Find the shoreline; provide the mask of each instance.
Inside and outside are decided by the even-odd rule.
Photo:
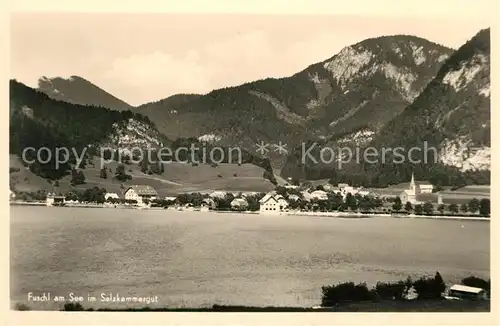
[[[363,213],[341,212],[311,212],[291,211],[273,214],[262,214],[257,211],[227,211],[192,209],[179,209],[174,207],[170,208],[133,206],[116,204],[78,204],[68,203],[63,206],[48,206],[43,202],[34,202],[12,201],[9,204],[13,206],[34,206],[53,207],[57,208],[61,207],[74,208],[103,208],[126,209],[132,209],[148,211],[166,211],[187,212],[210,213],[231,214],[229,213],[240,214],[259,215],[272,217],[275,216],[306,216],[323,217],[346,218],[370,218],[375,217],[396,218],[429,219],[452,220],[479,221],[490,221],[491,217],[471,216],[435,215],[417,215],[413,214],[403,215],[396,215],[385,213],[375,213],[369,214]]]
[[[37,309],[31,305],[11,300],[11,310],[26,311],[64,311],[109,312],[204,312],[208,313],[213,312],[231,312],[235,313],[240,312],[250,313],[275,312],[308,312],[312,313],[331,312],[438,312],[491,312],[491,302],[488,300],[475,301],[471,300],[429,300],[404,300],[400,301],[394,300],[366,301],[339,304],[335,306],[309,306],[305,307],[291,306],[256,306],[234,305],[220,305],[216,304],[205,307],[191,308],[181,308],[156,306],[128,307],[119,308],[117,307],[87,307],[84,305],[72,303],[68,304],[57,309]],[[25,309],[18,309],[22,307]]]
[[[459,220],[490,221],[490,217],[472,216],[464,216],[442,215],[417,215],[413,214],[398,216],[390,214],[378,213],[368,214],[364,213],[328,212],[287,212],[286,215],[299,216],[319,216],[326,217],[349,218],[363,218],[378,217],[399,218],[404,219],[408,218],[417,219],[438,219]]]

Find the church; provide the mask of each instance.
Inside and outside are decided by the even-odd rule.
[[[433,185],[428,183],[422,182],[415,182],[414,175],[413,172],[408,190],[403,190],[399,196],[403,205],[408,202],[412,204],[418,204],[425,201],[429,196],[424,196],[427,194],[432,194],[433,190]]]

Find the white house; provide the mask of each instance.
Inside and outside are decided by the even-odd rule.
[[[421,182],[417,182],[420,189],[420,193],[424,194],[428,193],[432,193],[434,188],[432,184]]]
[[[312,199],[313,198],[319,200],[328,200],[328,196],[327,192],[326,192],[322,190],[317,190],[315,191],[314,191],[310,194]]]
[[[207,210],[214,209],[218,208],[217,207],[216,202],[211,198],[206,198],[204,199],[203,199],[201,204],[202,208],[207,208]]]
[[[59,196],[54,193],[48,193],[46,199],[46,205],[49,206],[64,206],[65,202],[65,196]]]
[[[209,197],[212,198],[218,198],[222,199],[226,196],[226,192],[222,191],[215,191],[211,193],[210,193]]]
[[[9,199],[12,200],[14,200],[16,196],[14,192],[11,190],[10,191],[10,195]]]
[[[473,287],[457,284],[455,284],[449,289],[448,294],[449,297],[465,299],[471,299],[476,300],[487,299],[487,294],[485,290],[480,288]]]
[[[357,191],[357,194],[363,197],[366,196],[372,195],[370,194],[372,193],[368,190],[365,189],[361,189]]]
[[[235,210],[246,210],[248,207],[248,202],[243,198],[236,198],[232,200],[230,204],[232,209]]]
[[[356,189],[353,187],[345,183],[342,183],[338,184],[338,193],[340,193],[344,199],[346,198],[347,194],[349,194],[354,195],[358,193],[358,189]]]
[[[130,186],[125,192],[125,199],[128,200],[136,200],[138,204],[142,204],[145,200],[153,200],[157,198],[158,194],[154,188],[148,185],[133,185],[135,186]]]
[[[114,193],[106,193],[104,197],[105,199],[106,202],[109,198],[115,199],[119,199],[119,198],[118,194]]]
[[[302,191],[301,193],[302,197],[305,202],[309,202],[312,198],[311,193],[310,193],[307,191]]]
[[[267,194],[259,201],[260,205],[260,213],[267,214],[271,214],[285,212],[289,205],[285,198],[278,194],[272,192]]]

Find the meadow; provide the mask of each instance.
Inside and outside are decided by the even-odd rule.
[[[214,168],[207,164],[193,165],[174,162],[165,164],[165,170],[163,174],[145,174],[140,171],[140,167],[136,164],[125,165],[125,172],[133,177],[129,181],[123,182],[124,186],[136,184],[150,185],[156,189],[161,196],[168,196],[186,192],[210,192],[214,190],[268,192],[276,187],[263,177],[264,169],[252,164],[220,164]],[[106,164],[108,177],[104,179],[100,178],[100,161],[97,157],[92,160],[92,165],[87,165],[83,172],[86,178],[85,184],[76,186],[76,189],[84,189],[94,187],[104,188],[110,192],[120,193],[121,182],[113,177],[118,165],[116,161]],[[43,179],[25,168],[17,157],[10,155],[10,167],[20,169],[10,174],[11,183],[13,183],[17,191],[36,191],[40,189],[52,190],[53,186]],[[67,175],[59,181],[59,191],[66,192],[71,190],[71,176]]]

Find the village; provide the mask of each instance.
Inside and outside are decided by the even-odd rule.
[[[131,185],[125,188],[122,193],[108,192],[104,189],[95,188],[87,189],[81,194],[71,193],[63,194],[55,192],[49,192],[37,200],[28,202],[19,198],[11,191],[10,198],[11,204],[24,204],[75,207],[102,207],[148,209],[166,209],[184,211],[256,213],[266,215],[307,215],[344,216],[377,215],[402,217],[417,216],[443,216],[474,219],[488,217],[490,213],[490,200],[471,198],[468,203],[458,204],[444,200],[441,193],[436,193],[431,183],[415,181],[414,175],[412,175],[409,185],[397,195],[380,194],[372,190],[341,183],[335,186],[327,183],[307,187],[289,184],[276,187],[274,191],[266,193],[258,192],[239,192],[219,190],[179,194],[175,196],[161,197],[151,185]]]

